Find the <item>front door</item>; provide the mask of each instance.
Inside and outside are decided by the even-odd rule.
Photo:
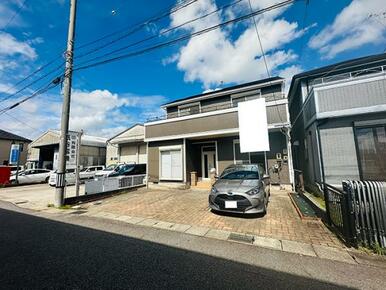
[[[210,172],[212,168],[216,169],[216,153],[215,148],[211,146],[212,147],[203,147],[202,154],[202,179],[210,179]]]

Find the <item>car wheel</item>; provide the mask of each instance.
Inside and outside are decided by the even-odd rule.
[[[48,183],[49,181],[49,177],[47,177],[44,182],[44,183]]]

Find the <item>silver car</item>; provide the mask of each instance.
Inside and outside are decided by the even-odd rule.
[[[226,168],[222,174],[213,185],[209,197],[209,205],[212,210],[216,211],[251,214],[266,214],[270,193],[269,180],[269,176],[265,175],[261,167],[256,164],[250,164],[248,165],[232,165]]]

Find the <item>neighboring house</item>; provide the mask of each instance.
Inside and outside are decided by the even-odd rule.
[[[145,164],[147,161],[147,153],[146,149],[147,147],[144,141],[144,126],[141,124],[136,124],[113,137],[107,141],[107,145],[106,164],[107,165],[119,162],[133,163],[140,164],[140,163]]]
[[[335,185],[340,185],[344,179],[379,180],[386,180],[386,53],[347,61],[324,67],[299,74],[293,77],[288,97],[292,129],[292,148],[294,163],[294,168],[303,172],[306,186],[312,189],[324,182]]]
[[[292,180],[290,161],[287,157],[290,151],[287,134],[289,126],[287,100],[284,94],[284,79],[275,77],[188,97],[168,103],[162,106],[165,111],[165,116],[148,121],[145,125],[145,142],[148,142],[148,174],[150,182],[176,182],[190,184],[190,172],[196,172],[200,180],[209,180],[212,167],[219,175],[228,165],[236,163],[259,163],[270,173],[272,182],[277,183],[290,184]],[[246,153],[240,153],[238,114],[238,103],[258,98],[265,98],[269,131],[270,152]],[[274,168],[275,163],[280,165],[278,174]]]
[[[28,139],[14,134],[0,129],[0,165],[7,164],[8,164],[9,161],[11,145],[14,144],[23,144],[23,150],[20,154],[20,165],[24,165],[26,162],[27,158],[28,144],[32,142],[32,141]]]
[[[35,163],[35,167],[42,168],[52,169],[56,170],[57,166],[59,149],[60,131],[56,130],[49,130],[32,142],[29,147],[28,161],[31,163]],[[97,137],[83,134],[81,138],[80,155],[80,166],[104,165],[106,160],[106,138]],[[67,150],[74,152],[75,148],[70,148]],[[70,131],[69,134],[76,134],[76,132]]]

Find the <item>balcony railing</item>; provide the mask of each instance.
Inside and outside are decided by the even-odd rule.
[[[191,109],[193,110],[187,111],[185,110],[181,111],[173,112],[154,117],[149,117],[146,122],[150,122],[169,119],[198,114],[228,109],[237,107],[239,102],[233,102],[229,101],[229,102],[216,105],[200,106],[202,107]],[[276,101],[280,99],[284,99],[286,94],[282,93],[273,93],[268,95],[264,96],[266,99],[266,101]]]
[[[353,79],[364,76],[371,75],[382,74],[386,73],[386,66],[384,65],[385,66],[380,66],[371,68],[363,69],[350,72],[343,73],[329,76],[320,77],[315,79],[310,82],[310,87],[315,87],[313,86],[334,82],[338,82],[340,81]]]

